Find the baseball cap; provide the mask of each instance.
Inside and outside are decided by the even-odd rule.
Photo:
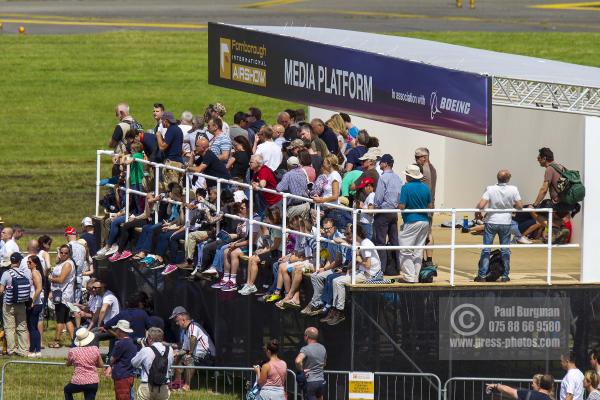
[[[169,319],[173,319],[178,315],[185,313],[187,313],[187,310],[182,306],[176,306],[173,310],[171,315],[169,318]]]
[[[90,217],[86,217],[84,218],[83,219],[81,225],[85,227],[89,226],[93,226],[93,223],[91,218]]]
[[[389,154],[385,154],[381,157],[380,162],[385,162],[385,163],[393,165],[394,164],[394,160],[392,156]]]
[[[358,186],[356,186],[356,189],[360,189],[370,184],[370,185],[374,185],[375,183],[374,179],[370,177],[367,177],[363,178]]]
[[[76,235],[77,233],[75,228],[71,226],[67,226],[65,229],[65,235]]]
[[[294,139],[288,146],[288,148],[301,148],[305,147],[305,143],[300,139]]]
[[[10,257],[10,264],[13,265],[20,264],[21,260],[22,262],[23,257],[20,252],[13,252]]]
[[[169,123],[175,124],[176,122],[176,120],[173,113],[169,111],[165,111],[162,116],[161,119],[161,120],[165,120],[171,122]]]
[[[298,157],[292,156],[287,159],[287,165],[291,167],[294,166],[299,166],[300,164]]]

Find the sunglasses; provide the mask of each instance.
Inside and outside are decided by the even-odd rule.
[[[69,255],[69,252],[68,251],[64,252],[66,251],[60,251],[60,254],[63,255]]]

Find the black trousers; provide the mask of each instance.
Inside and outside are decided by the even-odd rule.
[[[375,245],[385,245],[388,244],[398,246],[398,240],[397,214],[389,213],[384,214],[375,214],[373,225],[373,239]],[[380,258],[382,269],[386,275],[397,275],[397,266],[389,262],[393,260],[388,260],[388,254],[391,259],[396,259],[397,250],[377,250]]]
[[[65,400],[74,400],[73,394],[83,392],[84,396],[84,400],[94,400],[98,389],[98,384],[90,384],[82,385],[70,383],[64,387],[64,392]]]

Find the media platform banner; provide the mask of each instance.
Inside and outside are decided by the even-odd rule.
[[[491,79],[487,76],[451,70],[373,53],[222,24],[209,23],[209,84],[344,112],[363,117],[484,145],[491,145]]]

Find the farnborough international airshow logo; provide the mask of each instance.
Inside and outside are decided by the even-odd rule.
[[[223,79],[231,79],[231,40],[224,38],[220,38],[220,77]]]

